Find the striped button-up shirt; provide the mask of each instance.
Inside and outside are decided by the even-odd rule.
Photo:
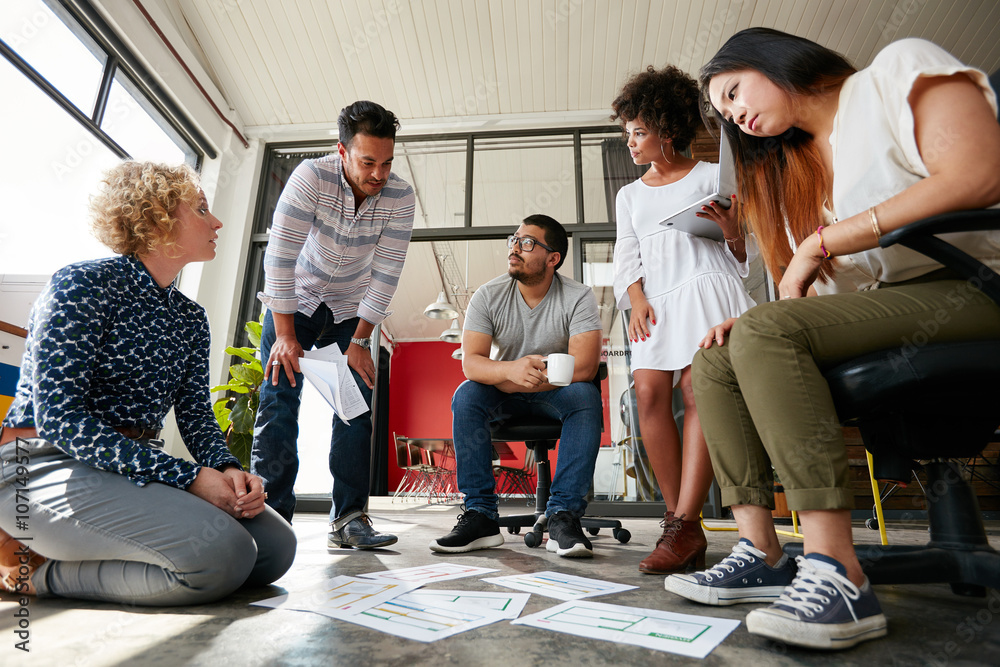
[[[388,307],[397,286],[413,226],[415,199],[412,187],[393,173],[377,195],[366,197],[355,214],[355,196],[345,176],[339,154],[333,154],[322,158],[304,160],[293,172],[282,193],[275,211],[264,261],[265,287],[257,296],[272,312],[290,314],[298,312],[311,316],[322,302],[328,306],[337,323],[357,316],[377,325],[389,315]]]

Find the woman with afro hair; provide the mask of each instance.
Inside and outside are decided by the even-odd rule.
[[[717,223],[723,232],[724,241],[716,241],[658,225],[670,213],[713,193],[719,166],[684,156],[701,121],[697,83],[673,65],[657,70],[651,66],[629,78],[613,104],[612,120],[621,122],[634,164],[650,166],[642,177],[618,191],[614,289],[619,309],[632,309],[627,331],[632,345],[631,361],[642,440],[666,505],[662,534],[653,552],[638,565],[641,572],[664,575],[703,562],[707,544],[699,516],[714,474],[694,401],[691,383],[691,363],[706,329],[755,305],[740,281],[748,272],[746,243],[737,214],[736,200],[728,209],[713,202],[698,214]],[[672,411],[672,392],[679,384],[685,405],[683,449]]]

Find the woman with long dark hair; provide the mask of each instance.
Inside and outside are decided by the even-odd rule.
[[[886,634],[886,620],[853,550],[850,511],[854,506],[845,445],[823,369],[868,352],[895,347],[928,320],[936,323],[935,341],[1000,338],[1000,310],[989,298],[923,255],[901,247],[879,248],[879,236],[922,218],[951,211],[997,206],[1000,201],[1000,137],[995,96],[985,76],[929,42],[909,38],[887,46],[865,70],[856,71],[843,57],[809,40],[759,27],[735,34],[701,71],[702,90],[735,145],[740,194],[748,223],[778,284],[779,297],[711,330],[694,362],[694,390],[724,505],[731,505],[741,536],[731,555],[705,572],[667,577],[666,589],[706,604],[774,601],[746,617],[749,632],[815,648],[843,648]],[[790,508],[800,512],[805,552],[794,565],[783,555],[771,520],[773,467],[780,475]],[[951,234],[947,240],[992,267],[1000,266],[1000,235],[997,231]]]

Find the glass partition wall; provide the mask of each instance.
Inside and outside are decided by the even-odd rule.
[[[644,169],[633,165],[618,128],[608,126],[549,131],[477,133],[397,138],[393,172],[414,186],[416,205],[413,238],[384,330],[393,341],[436,341],[452,321],[428,319],[422,310],[442,292],[459,313],[458,327],[462,325],[469,299],[477,287],[507,271],[505,239],[528,214],[545,212],[565,225],[572,241],[561,273],[592,286],[598,299],[603,327],[602,357],[608,365],[608,418],[604,429],[613,446],[601,448],[592,503],[595,512],[622,515],[656,515],[664,512],[647,464],[635,452],[634,442],[641,439],[630,396],[631,380],[627,334],[613,296],[614,206],[617,189],[641,176]],[[336,145],[297,144],[270,144],[264,162],[241,310],[244,320],[257,318],[261,308],[254,295],[263,287],[262,260],[273,210],[290,173],[305,158],[322,156],[334,150]],[[303,398],[317,409],[303,411],[300,440],[304,456],[325,460],[330,414],[307,395]],[[329,474],[317,469],[314,480],[300,480],[296,493],[315,495],[329,494]],[[759,268],[750,278],[764,284]]]

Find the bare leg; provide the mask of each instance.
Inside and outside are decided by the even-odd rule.
[[[672,409],[673,371],[641,369],[633,372],[641,437],[644,446],[668,511],[676,511],[681,484],[681,443]]]
[[[676,516],[685,516],[690,520],[700,516],[714,475],[710,458],[700,423],[691,384],[691,367],[689,366],[682,371],[680,385],[685,407],[680,486],[677,505],[675,511]]]
[[[781,557],[783,553],[775,531],[772,515],[768,507],[755,505],[733,505],[731,509],[737,524],[740,538],[745,538],[752,542],[754,546],[766,554],[765,561],[768,565],[773,567]]]
[[[803,510],[798,513],[803,525],[804,554],[817,553],[831,557],[843,564],[851,582],[860,587],[865,579],[853,545],[853,536],[849,510]]]

